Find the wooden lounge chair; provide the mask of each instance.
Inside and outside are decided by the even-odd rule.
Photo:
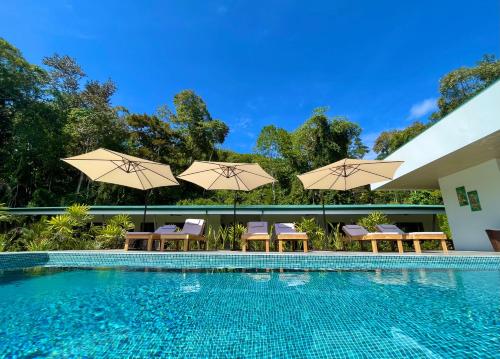
[[[247,222],[247,228],[246,232],[242,234],[241,239],[241,247],[243,252],[246,252],[248,244],[248,241],[265,241],[265,248],[266,252],[269,252],[270,246],[270,236],[268,232],[268,222]]]
[[[183,246],[182,251],[189,251],[189,241],[204,241],[206,249],[206,239],[203,235],[205,220],[201,219],[186,219],[182,230],[178,232],[173,233],[159,234],[158,236],[160,240],[160,251],[164,251],[164,247],[166,242],[170,241],[174,241],[178,243],[181,241],[183,242]]]
[[[296,231],[294,223],[276,223],[274,229],[275,227],[276,239],[278,240],[278,244],[279,252],[283,252],[283,242],[288,241],[303,241],[303,248],[304,252],[308,252],[308,238],[307,233],[303,232],[298,232]]]
[[[148,252],[152,250],[154,240],[157,239],[157,235],[164,233],[174,233],[178,228],[174,225],[165,225],[160,227],[154,232],[127,232],[125,236],[125,245],[124,250],[128,251],[130,249],[135,249],[134,246],[135,242],[139,240],[147,240],[147,246],[146,248]]]
[[[357,225],[346,225],[341,228],[348,238],[359,241],[370,241],[371,243],[373,253],[378,253],[378,241],[396,241],[397,243],[399,253],[403,253],[403,246],[402,242],[404,238],[402,233],[396,232],[396,231],[380,233],[381,232],[368,232],[364,227]]]
[[[448,236],[443,232],[414,232],[406,233],[404,232],[396,226],[391,224],[385,224],[381,225],[377,225],[377,230],[384,233],[387,231],[393,232],[397,230],[404,235],[404,239],[413,241],[416,254],[417,253],[422,253],[420,242],[427,240],[439,240],[441,244],[444,253],[447,254],[448,252],[446,241]]]

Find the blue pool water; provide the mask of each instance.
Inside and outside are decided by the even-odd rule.
[[[37,268],[29,271],[0,271],[0,356],[25,358],[68,357],[150,358],[154,357],[223,358],[353,357],[357,358],[412,357],[432,358],[449,357],[500,357],[500,271],[417,270],[413,271],[251,272],[176,272],[110,269],[64,269]]]

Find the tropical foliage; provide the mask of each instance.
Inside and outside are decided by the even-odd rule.
[[[379,211],[373,211],[367,216],[360,219],[357,223],[359,225],[365,228],[370,232],[376,232],[377,230],[376,226],[378,225],[385,224],[390,224],[390,222],[387,216],[383,213]]]
[[[118,87],[112,80],[98,81],[89,78],[76,60],[66,55],[54,54],[43,59],[41,66],[29,63],[13,45],[0,38],[0,201],[9,207],[28,206],[65,206],[77,202],[90,204],[143,204],[144,194],[140,191],[113,185],[91,182],[83,175],[59,159],[104,147],[171,165],[174,173],[182,172],[194,159],[245,162],[258,162],[279,181],[275,184],[239,195],[239,202],[246,204],[311,204],[320,202],[319,194],[313,191],[305,191],[295,175],[346,157],[361,158],[369,151],[361,139],[362,129],[348,118],[336,115],[324,107],[313,110],[311,116],[293,132],[270,124],[261,129],[253,153],[241,154],[220,148],[230,130],[225,122],[214,117],[203,99],[192,90],[181,91],[172,98],[173,108],[159,103],[158,110],[150,114],[133,113],[111,101]],[[474,67],[456,69],[442,78],[440,86],[439,109],[428,122],[417,122],[404,129],[383,132],[375,143],[374,150],[380,157],[384,157],[417,135],[434,121],[445,115],[496,80],[500,74],[500,62],[492,56],[486,56]],[[371,192],[367,187],[344,192],[328,191],[324,194],[325,202],[338,204],[363,203],[419,203],[438,204],[442,202],[439,192],[419,191],[393,192]],[[149,203],[174,204],[200,204],[231,203],[234,194],[228,191],[204,191],[196,186],[183,182],[180,187],[156,189],[150,194]],[[74,222],[64,215],[50,220],[47,224],[59,239],[73,238]],[[113,229],[109,226],[107,238],[112,238]]]
[[[292,131],[272,125],[261,128],[253,153],[241,154],[219,148],[230,130],[226,123],[212,116],[205,101],[192,90],[181,91],[172,98],[173,108],[160,104],[158,110],[150,114],[137,114],[111,102],[118,87],[111,79],[101,82],[89,78],[76,60],[68,56],[56,54],[43,58],[41,66],[29,63],[13,45],[0,37],[0,202],[6,203],[0,206],[0,250],[44,250],[98,248],[122,248],[125,232],[133,227],[128,216],[116,216],[101,226],[94,226],[86,205],[72,205],[64,214],[37,220],[10,215],[3,208],[19,206],[64,206],[77,202],[92,204],[143,204],[143,193],[127,188],[88,181],[85,176],[63,163],[61,158],[105,147],[170,165],[175,174],[181,172],[195,159],[259,163],[278,180],[276,184],[238,195],[238,202],[248,204],[303,204],[320,202],[319,194],[313,191],[305,191],[295,175],[346,157],[361,158],[370,150],[361,141],[362,129],[346,117],[334,115],[325,107],[315,109],[302,125]],[[500,77],[500,61],[487,54],[475,66],[456,69],[442,77],[439,87],[438,110],[426,120],[417,121],[405,128],[382,132],[372,147],[378,158],[384,158],[495,81]],[[344,192],[328,191],[324,193],[326,203],[388,203],[441,204],[442,199],[439,191],[371,192],[367,187]],[[203,192],[200,188],[183,182],[179,188],[154,190],[148,202],[167,204],[232,204],[233,193],[228,191]],[[350,242],[343,237],[339,224],[328,224],[328,231],[309,218],[298,222],[297,227],[309,234],[313,249],[358,250],[358,242]],[[239,237],[244,228],[239,225],[208,229],[209,249],[240,249]],[[381,213],[373,213],[359,222],[372,231],[374,224],[388,221]],[[439,226],[450,235],[446,217],[438,216]],[[251,243],[259,250],[264,243]]]
[[[5,233],[0,235],[0,251],[20,251],[24,250],[33,251],[58,250],[95,249],[108,249],[123,248],[125,232],[134,228],[129,215],[118,215],[111,218],[103,226],[97,226],[92,223],[93,217],[89,213],[89,206],[75,204],[67,208],[65,213],[48,218],[44,217],[34,222],[24,221],[15,226]]]

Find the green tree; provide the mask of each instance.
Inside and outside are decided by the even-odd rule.
[[[129,128],[129,147],[134,155],[143,158],[149,159],[154,161],[161,162],[171,165],[175,165],[177,160],[183,155],[179,150],[181,138],[171,127],[169,123],[161,120],[156,116],[152,116],[145,114],[132,114],[125,117]]]
[[[375,141],[373,148],[373,151],[378,154],[377,158],[382,159],[386,157],[391,153],[395,151],[425,130],[429,126],[417,121],[412,124],[404,129],[400,130],[395,130],[385,131],[381,133]]]
[[[184,90],[174,96],[175,113],[165,109],[163,111],[167,121],[171,123],[173,128],[180,134],[185,152],[189,154],[187,160],[188,164],[196,159],[201,160],[208,160],[212,159],[216,152],[216,146],[223,143],[229,131],[228,127],[224,122],[212,118],[203,99],[191,90]]]
[[[313,111],[312,117],[308,120],[293,133],[293,140],[296,152],[301,154],[302,161],[300,170],[305,171],[320,167],[347,157],[362,157],[367,151],[360,138],[361,132],[361,128],[356,124],[343,117],[336,117],[328,118],[326,114],[326,108],[319,108]]]
[[[473,67],[462,67],[452,71],[444,76],[440,81],[439,91],[441,96],[438,100],[438,111],[431,115],[433,121],[439,120],[500,78],[500,60],[497,60],[494,55],[484,55],[482,59]]]

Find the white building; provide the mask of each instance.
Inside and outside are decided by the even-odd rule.
[[[499,80],[409,142],[387,157],[386,160],[400,160],[405,161],[398,170],[393,180],[372,186],[373,189],[387,190],[410,189],[441,189],[456,250],[493,250],[485,231],[487,229],[500,229],[500,80]],[[467,193],[462,197],[462,204],[459,200],[459,193]],[[479,198],[480,209],[476,204]]]

